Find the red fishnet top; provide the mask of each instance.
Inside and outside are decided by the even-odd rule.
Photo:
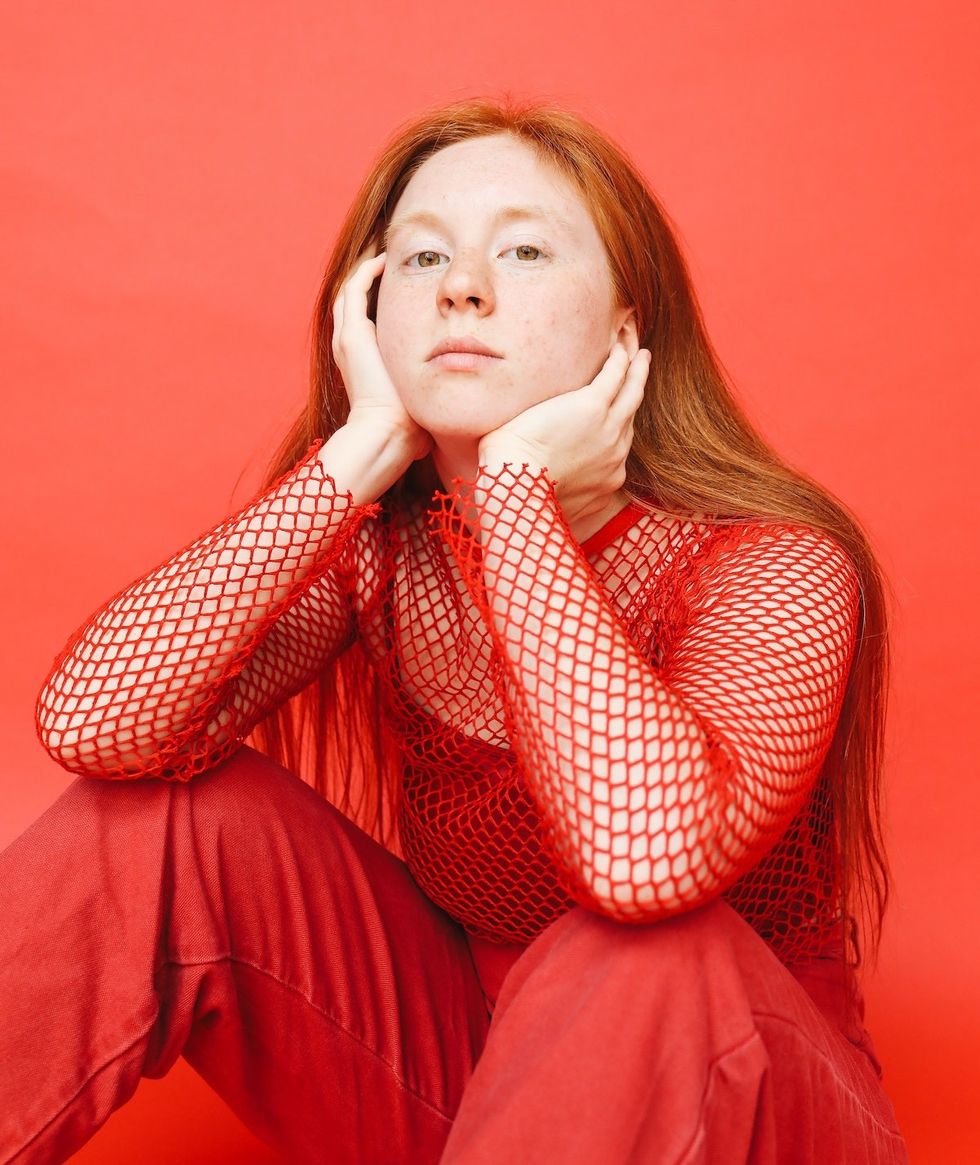
[[[37,728],[44,747],[68,770],[103,778],[161,777],[183,781],[234,752],[258,721],[314,679],[325,663],[360,637],[383,681],[384,708],[405,760],[397,816],[404,858],[423,891],[478,938],[526,943],[576,902],[625,923],[654,922],[723,894],[787,963],[822,950],[841,932],[828,756],[857,635],[860,585],[851,557],[825,533],[790,523],[683,518],[632,502],[581,545],[571,535],[547,471],[511,465],[461,481],[402,512],[353,502],[323,467],[317,439],[297,465],[242,509],[108,601],[76,631],[56,658],[37,700]]]

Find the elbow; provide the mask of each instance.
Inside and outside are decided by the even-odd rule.
[[[171,723],[158,723],[152,708],[108,714],[89,700],[90,706],[79,711],[77,699],[69,707],[66,699],[46,701],[43,690],[34,709],[36,734],[42,747],[57,764],[73,774],[107,780],[131,780],[146,777],[185,781],[201,769],[217,750],[231,751],[237,741],[231,740],[220,718],[198,731],[185,726],[184,731],[176,731]]]
[[[128,755],[113,748],[111,755],[98,744],[98,731],[91,727],[83,728],[39,729],[36,735],[44,751],[61,767],[74,775],[105,779],[131,779],[146,773],[147,765],[134,754]]]
[[[738,864],[715,837],[692,836],[690,830],[678,829],[634,837],[628,848],[631,856],[604,855],[606,860],[590,865],[583,880],[587,894],[581,901],[609,917],[622,922],[648,923],[696,908],[717,896],[738,874]]]
[[[67,715],[53,716],[46,720],[39,714],[36,718],[36,735],[43,749],[61,767],[75,775],[101,779],[130,780],[146,776],[163,775],[159,745],[148,738],[141,744],[131,733],[128,739],[102,721],[75,719]]]
[[[196,775],[220,764],[244,745],[244,735],[221,730],[212,723],[204,730],[184,739],[174,737],[162,742],[147,739],[143,745],[130,741],[127,747],[120,747],[112,738],[106,744],[104,730],[100,733],[102,744],[95,735],[81,743],[69,743],[49,737],[41,737],[41,744],[52,758],[62,767],[75,774],[105,780],[131,780],[152,778],[181,783],[188,782]]]
[[[104,758],[100,743],[103,727],[97,719],[78,710],[81,700],[63,692],[61,678],[56,675],[46,683],[37,696],[34,713],[35,734],[42,748],[59,766],[76,775],[102,775]]]

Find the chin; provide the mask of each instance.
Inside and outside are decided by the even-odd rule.
[[[447,448],[453,445],[478,445],[484,436],[499,426],[495,424],[488,424],[484,426],[473,427],[465,426],[455,426],[446,428],[435,426],[425,426],[437,445]]]
[[[511,419],[510,415],[500,410],[487,410],[481,413],[469,409],[465,414],[441,411],[437,414],[426,416],[424,411],[411,412],[413,419],[430,433],[436,441],[443,440],[461,442],[477,442],[488,433],[501,426]]]

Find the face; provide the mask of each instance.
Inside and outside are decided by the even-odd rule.
[[[390,217],[387,257],[378,290],[376,325],[380,352],[407,412],[443,446],[476,441],[532,405],[589,383],[601,368],[631,310],[616,306],[605,248],[582,196],[554,168],[539,161],[530,147],[508,133],[451,144],[426,160],[408,183]],[[478,361],[474,370],[456,370],[428,357],[434,346],[447,337],[474,336],[500,357]],[[500,212],[510,206],[538,209],[512,218]],[[415,213],[431,216],[430,221],[404,221]]]

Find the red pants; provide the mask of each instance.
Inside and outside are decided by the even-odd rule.
[[[119,783],[79,777],[0,857],[0,1164],[59,1163],[79,1148],[136,1089],[141,1076],[161,1077],[181,1054],[261,1139],[277,1147],[289,1161],[374,1165],[535,1161],[568,1165],[650,1165],[907,1162],[907,1154],[858,1016],[835,1011],[840,997],[815,965],[809,977],[796,978],[723,900],[650,927],[625,926],[575,906],[528,946],[496,947],[474,940],[421,892],[405,866],[297,777],[246,746],[187,784],[148,779]]]

